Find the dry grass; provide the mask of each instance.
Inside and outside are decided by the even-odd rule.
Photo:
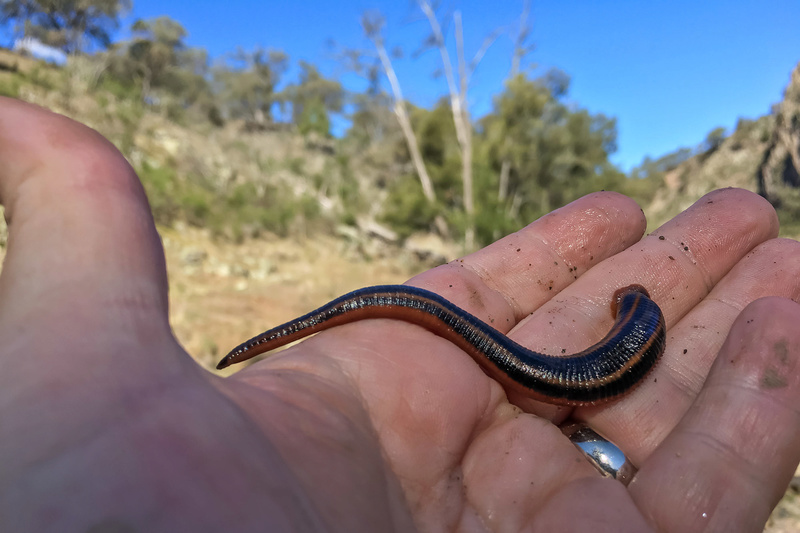
[[[181,231],[162,230],[170,278],[171,323],[178,339],[195,359],[208,368],[212,368],[220,357],[236,345],[268,328],[300,315],[342,294],[367,285],[401,283],[423,267],[411,259],[385,258],[366,260],[354,247],[332,238],[303,241],[276,238],[249,242],[241,245],[210,240],[202,230],[182,228]]]

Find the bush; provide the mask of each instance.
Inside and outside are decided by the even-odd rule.
[[[15,98],[19,98],[20,90],[20,82],[18,77],[15,75],[6,79],[0,79],[0,95]]]
[[[439,213],[439,207],[431,204],[425,197],[417,180],[411,175],[397,181],[390,191],[381,219],[395,230],[402,239],[417,231],[425,231],[430,229],[435,218]]]

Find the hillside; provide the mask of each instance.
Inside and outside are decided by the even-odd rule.
[[[777,208],[782,225],[782,234],[794,236],[800,234],[800,63],[791,74],[782,102],[774,106],[773,113],[754,120],[741,119],[733,133],[716,146],[711,147],[665,173],[663,186],[657,191],[652,202],[644,208],[652,225],[661,223],[688,206],[701,195],[713,189],[724,187],[741,187],[758,193],[766,198]]]

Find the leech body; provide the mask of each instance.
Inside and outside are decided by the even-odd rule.
[[[562,356],[547,355],[527,349],[472,315],[440,296],[427,290],[401,285],[388,285],[363,288],[344,295],[303,316],[271,329],[234,348],[216,367],[221,369],[326,329],[347,323],[370,318],[391,318],[417,324],[452,342],[472,356],[488,375],[510,388],[538,400],[557,405],[586,405],[611,400],[625,394],[641,381],[657,361],[665,347],[665,322],[660,309],[649,297],[644,288],[635,285],[618,290],[615,296],[616,320],[609,333],[598,343],[574,355]]]

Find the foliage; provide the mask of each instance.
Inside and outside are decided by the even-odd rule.
[[[330,122],[327,111],[322,101],[318,99],[314,99],[305,103],[301,114],[297,120],[298,131],[303,135],[316,134],[323,137],[330,137]]]
[[[521,75],[509,81],[504,92],[496,99],[494,112],[483,119],[477,135],[473,166],[476,203],[475,224],[478,241],[487,243],[584,194],[600,189],[625,191],[643,201],[649,200],[661,178],[630,180],[609,162],[608,157],[616,148],[616,125],[613,119],[565,104],[561,99],[567,95],[568,78],[561,72],[551,72],[541,78],[532,80]],[[449,104],[443,100],[433,110],[413,109],[412,120],[422,154],[438,195],[437,205],[427,205],[420,189],[412,176],[403,177],[391,187],[383,219],[403,236],[415,231],[429,230],[437,216],[444,216],[450,226],[460,232],[465,230],[467,222],[461,206],[461,163]],[[400,151],[407,165],[409,153]]]
[[[353,111],[349,114],[350,127],[347,131],[345,138],[360,148],[367,148],[386,144],[399,137],[400,133],[396,118],[391,108],[390,98],[384,92],[374,96],[367,93],[352,95]]]
[[[131,6],[130,0],[0,0],[0,23],[13,23],[15,33],[35,38],[43,43],[63,50],[71,54],[86,50],[90,44],[96,44],[105,49],[111,44],[111,34],[118,27],[120,15]]]
[[[13,73],[3,73],[0,77],[0,95],[15,98],[19,98],[20,90],[23,80],[23,76],[15,72]]]
[[[315,65],[300,61],[298,76],[287,84],[289,58],[283,51],[268,49],[239,50],[212,68],[205,50],[186,47],[186,29],[167,16],[133,23],[131,40],[115,44],[110,50],[81,57],[88,60],[72,79],[83,76],[92,82],[82,84],[116,128],[113,138],[127,155],[136,154],[143,116],[154,110],[171,119],[197,126],[199,119],[221,127],[229,118],[245,121],[245,132],[282,129],[274,120],[290,121],[302,135],[330,137],[333,117],[346,113],[351,125],[343,141],[316,143],[327,154],[320,168],[303,151],[277,157],[252,150],[263,176],[289,171],[290,179],[304,180],[295,190],[315,191],[297,195],[286,185],[248,181],[235,174],[230,183],[207,184],[203,170],[194,171],[197,175],[182,175],[164,163],[141,163],[139,169],[158,222],[169,225],[181,220],[234,238],[269,231],[282,234],[334,215],[349,225],[366,214],[377,216],[404,237],[416,231],[450,229],[452,239],[474,227],[479,242],[486,243],[583,194],[600,189],[620,190],[644,204],[650,201],[667,173],[694,155],[715,151],[727,138],[724,128],[716,128],[697,148],[683,148],[654,159],[648,157],[627,177],[608,161],[616,146],[616,120],[584,109],[568,100],[570,77],[554,69],[537,78],[516,74],[495,99],[493,110],[472,127],[472,164],[475,213],[468,221],[464,205],[462,152],[456,135],[451,104],[444,98],[429,110],[406,105],[418,147],[436,194],[435,202],[425,197],[414,173],[409,148],[400,131],[392,98],[382,89],[380,65],[351,52],[368,84],[359,94],[347,94],[338,80],[324,77]],[[52,66],[42,66],[20,73],[2,73],[0,93],[18,96],[22,80],[47,91],[59,91],[58,83],[69,83],[69,76],[52,75]],[[45,6],[45,1],[0,2],[0,13],[8,21],[33,20],[31,6]],[[733,137],[757,137],[767,130],[760,123],[742,120]],[[74,0],[58,3],[65,6],[127,5],[124,1]],[[384,188],[386,202],[375,206],[375,191]],[[315,145],[314,139],[307,139],[306,147]],[[72,31],[82,30],[79,21]]]
[[[288,67],[288,57],[284,52],[277,50],[269,50],[258,47],[251,52],[240,49],[223,63],[212,69],[215,88],[218,98],[222,116],[227,118],[242,119],[253,125],[263,126],[272,122],[272,107],[278,100],[275,89]]]
[[[442,215],[457,227],[462,227],[464,220],[455,214],[461,209],[461,169],[460,158],[450,106],[446,99],[442,99],[432,111],[413,107],[410,114],[413,127],[416,132],[420,151],[425,161],[432,183],[437,192],[437,203],[433,204],[425,197],[416,177],[411,174],[405,175],[392,185],[382,219],[404,237],[416,231],[430,231],[436,216]],[[402,158],[404,165],[410,166],[410,156],[406,143],[398,137],[395,141],[395,152]]]
[[[346,138],[360,148],[364,148],[378,145],[389,142],[400,135],[397,119],[392,109],[393,105],[392,98],[381,88],[382,66],[376,57],[373,61],[367,61],[359,51],[351,50],[345,52],[344,59],[349,69],[353,70],[361,74],[368,84],[363,92],[349,95],[352,110],[349,116],[351,126],[346,133]]]
[[[291,107],[292,121],[304,135],[313,132],[325,137],[330,136],[330,126],[329,113],[336,113],[342,111],[344,100],[344,90],[338,81],[330,80],[323,77],[315,66],[302,60],[300,66],[301,70],[299,83],[288,85],[280,95],[282,104],[290,103]]]
[[[292,229],[292,225],[302,221],[303,226],[321,219],[317,200],[307,196],[295,197],[288,191],[276,185],[247,183],[235,184],[222,191],[217,190],[199,177],[179,177],[171,167],[153,165],[146,163],[136,170],[148,195],[152,212],[157,223],[170,226],[179,221],[184,221],[194,226],[209,228],[216,235],[240,240],[245,236],[256,237],[265,231],[285,236]]]
[[[148,105],[162,109],[171,119],[180,121],[187,109],[197,109],[200,116],[209,117],[213,115],[216,104],[207,78],[209,70],[207,51],[200,49],[187,47],[184,42],[187,34],[182,25],[168,17],[164,16],[153,19],[135,21],[131,28],[133,36],[131,40],[117,44],[106,56],[109,76],[126,87],[138,85],[140,96]]]
[[[424,196],[417,180],[413,175],[407,175],[395,183],[391,189],[389,197],[384,207],[381,220],[389,224],[398,234],[401,238],[405,238],[417,231],[426,231],[430,229],[436,216],[440,213],[440,208],[431,204]]]
[[[569,78],[559,71],[551,71],[541,78],[532,80],[520,75],[508,81],[504,92],[495,100],[495,111],[483,120],[479,148],[486,160],[490,181],[496,188],[494,214],[489,219],[514,219],[519,226],[573,199],[586,191],[600,189],[602,184],[618,183],[621,175],[608,161],[608,156],[616,150],[616,122],[601,114],[593,115],[587,111],[567,105],[561,100],[567,95]],[[505,171],[507,177],[499,179]]]
[[[183,40],[186,36],[186,31],[179,23],[167,17],[161,17],[151,20],[136,20],[132,26],[133,38],[117,47],[119,52],[118,61],[112,63],[112,68],[120,79],[137,80],[141,85],[143,95],[147,98],[151,96],[151,87],[168,86],[174,82],[172,78],[174,70],[178,63],[178,55],[185,47]]]
[[[717,127],[708,133],[703,143],[702,147],[705,152],[712,152],[718,149],[727,138],[726,128],[722,127]]]
[[[682,163],[688,160],[696,154],[696,151],[691,148],[683,147],[666,154],[654,160],[650,156],[646,156],[640,165],[631,170],[631,177],[634,179],[641,179],[648,178],[663,179],[664,174],[676,168]]]

